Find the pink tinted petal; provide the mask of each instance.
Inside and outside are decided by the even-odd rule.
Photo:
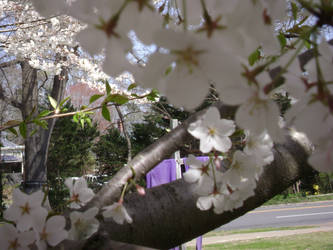
[[[84,203],[85,203],[91,200],[94,196],[94,194],[92,190],[88,188],[84,189],[79,192],[79,200]]]
[[[19,219],[21,215],[21,209],[19,207],[12,205],[8,209],[4,211],[4,218],[11,221],[17,221],[18,217]]]
[[[209,210],[212,206],[213,205],[212,201],[212,197],[210,196],[202,196],[204,197],[199,197],[196,204],[199,209],[202,210]]]
[[[226,152],[231,148],[232,144],[231,139],[230,141],[229,137],[217,137],[217,135],[214,139],[214,141],[213,145],[215,149],[221,152]]]
[[[87,188],[87,184],[86,180],[82,177],[79,178],[79,179],[75,181],[74,187],[74,191],[75,193],[79,193],[81,191],[79,190],[85,189]]]
[[[3,242],[1,243],[8,242],[11,240],[15,239],[16,235],[17,235],[17,231],[15,227],[13,225],[5,223],[7,224],[3,224],[5,225],[0,226],[0,239],[5,240],[0,242]]]
[[[66,178],[65,183],[65,184],[68,188],[68,189],[72,191],[73,190],[74,182],[73,184],[73,179],[71,178]]]
[[[35,233],[32,231],[27,231],[25,232],[21,232],[18,237],[20,244],[26,246],[32,244],[35,240]]]
[[[199,180],[199,179],[201,175],[201,171],[197,169],[192,169],[188,170],[186,173],[185,172],[183,176],[185,181],[189,183],[193,183]]]
[[[102,31],[91,26],[87,26],[89,27],[79,32],[76,36],[77,41],[78,41],[85,51],[86,50],[90,55],[94,55],[102,52],[102,49],[106,47],[107,42],[107,38],[106,34]]]
[[[29,204],[31,204],[31,206],[36,207],[41,206],[42,201],[44,197],[44,193],[40,190],[39,191],[32,193],[29,197]]]
[[[29,200],[29,196],[17,188],[15,189],[14,190],[12,195],[13,199],[13,204],[17,205],[18,206],[25,204],[26,201]]]
[[[62,216],[53,216],[47,220],[46,225],[46,231],[52,233],[56,232],[61,229],[65,228],[65,226],[66,222],[64,217]]]
[[[207,153],[211,151],[213,147],[212,142],[212,138],[209,136],[205,137],[207,138],[201,138],[200,143],[200,151],[204,153]]]
[[[68,237],[68,232],[65,230],[60,230],[58,229],[56,233],[52,233],[49,235],[48,236],[47,240],[49,244],[49,245],[54,246],[56,246],[57,245]]]

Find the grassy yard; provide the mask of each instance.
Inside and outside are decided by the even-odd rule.
[[[316,226],[296,226],[294,227],[274,227],[260,228],[250,229],[223,231],[224,230],[218,231],[212,231],[204,235],[204,237],[219,236],[224,236],[234,234],[243,234],[247,233],[264,232],[273,231],[292,230],[296,230],[301,229],[312,228]]]
[[[290,249],[295,250],[301,250],[305,249],[310,250],[329,250],[333,249],[333,232],[322,232],[318,233],[306,234],[300,235],[296,235],[284,237],[280,237],[274,238],[245,241],[229,243],[209,245],[203,247],[204,250],[221,250],[225,249],[232,250],[255,250],[259,249],[280,250]],[[196,249],[193,247],[189,247],[186,249],[192,250]]]
[[[333,200],[333,196],[332,194],[324,195],[318,195],[304,196],[301,194],[290,194],[286,196],[282,195],[277,195],[270,200],[263,204],[266,205],[272,205],[289,203],[306,202],[318,201],[329,200]]]

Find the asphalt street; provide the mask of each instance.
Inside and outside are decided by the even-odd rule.
[[[298,226],[317,225],[329,223],[333,223],[333,200],[331,201],[324,201],[305,203],[288,204],[280,205],[268,206],[260,207],[229,223],[222,226],[217,230],[232,230],[247,229],[271,227],[289,227]]]

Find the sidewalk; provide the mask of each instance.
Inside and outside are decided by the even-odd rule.
[[[248,233],[240,234],[232,234],[223,236],[219,236],[203,237],[203,243],[202,241],[203,246],[206,245],[224,243],[228,242],[241,241],[260,239],[266,238],[279,237],[310,233],[321,232],[326,232],[333,231],[333,223],[326,223],[328,224],[315,225],[315,227],[311,228],[302,229],[288,230],[275,231],[261,232]],[[186,246],[195,246],[196,242],[197,241],[193,240],[187,243],[186,242]]]

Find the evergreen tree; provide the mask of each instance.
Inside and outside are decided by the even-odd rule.
[[[67,190],[64,185],[64,179],[68,177],[79,176],[86,174],[88,170],[94,168],[94,158],[91,152],[91,148],[99,134],[96,124],[91,126],[85,122],[84,127],[73,121],[72,117],[66,117],[61,119],[57,120],[51,137],[49,152],[47,163],[47,175],[49,186],[53,188],[49,190],[49,197],[51,205],[58,205],[62,202]],[[73,111],[74,109],[72,105],[68,102],[67,107],[69,111]]]

